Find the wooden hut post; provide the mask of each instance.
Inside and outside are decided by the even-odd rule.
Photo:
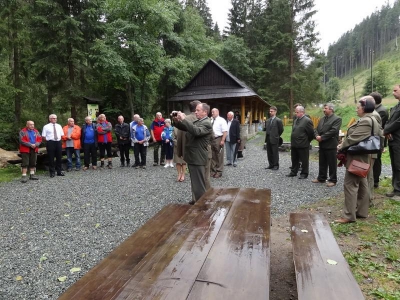
[[[241,124],[245,124],[245,98],[243,97],[241,97]]]

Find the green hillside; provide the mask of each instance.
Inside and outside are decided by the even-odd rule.
[[[388,94],[383,100],[383,104],[387,107],[391,107],[397,104],[397,100],[393,97],[392,93],[392,89],[395,84],[400,84],[400,50],[396,50],[393,43],[391,43],[387,46],[391,49],[382,57],[375,59],[372,70],[374,75],[374,70],[378,63],[379,64],[386,63],[387,66],[388,76],[387,84],[389,88]],[[346,76],[340,79],[340,85],[341,89],[340,94],[340,99],[342,102],[342,106],[350,105],[354,105],[354,97],[353,76],[355,83],[355,93],[357,101],[362,95],[363,88],[368,79],[370,81],[371,74],[371,70],[369,69],[357,70],[351,75]]]

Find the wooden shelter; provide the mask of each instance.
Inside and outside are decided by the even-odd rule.
[[[263,120],[266,110],[269,109],[270,105],[245,84],[216,62],[210,59],[185,87],[179,92],[168,100],[168,106],[174,110],[177,108],[177,103],[181,103],[182,107],[187,107],[187,103],[194,100],[198,100],[209,104],[211,108],[219,108],[221,116],[226,117],[227,112],[232,111],[239,111],[241,118],[241,124],[245,124],[246,115],[248,118],[248,124],[252,124]]]

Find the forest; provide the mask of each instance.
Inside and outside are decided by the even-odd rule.
[[[206,0],[0,0],[0,148],[16,149],[18,131],[28,119],[34,120],[38,129],[47,123],[47,115],[55,112],[63,123],[71,116],[81,125],[86,112],[84,96],[102,100],[103,111],[114,124],[118,115],[122,113],[128,121],[135,112],[146,118],[151,118],[157,110],[167,114],[167,100],[185,86],[188,82],[211,57],[249,86],[270,104],[277,106],[280,114],[290,113],[293,103],[321,103],[328,99],[335,99],[337,87],[334,80],[345,75],[353,68],[368,67],[368,46],[377,54],[385,50],[381,43],[397,38],[399,23],[399,0],[392,7],[386,6],[366,19],[352,31],[347,33],[335,44],[330,47],[326,55],[318,49],[318,34],[313,17],[316,13],[313,0],[231,0],[232,7],[229,12],[227,25],[224,29],[214,23]]]

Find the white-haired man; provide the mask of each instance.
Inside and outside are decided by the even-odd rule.
[[[57,117],[54,113],[48,116],[50,122],[43,127],[42,133],[42,137],[46,142],[46,148],[49,161],[49,169],[50,177],[55,177],[57,172],[57,176],[63,176],[65,175],[62,169],[62,146],[61,141],[64,134],[62,127],[57,122]],[[56,163],[54,163],[54,159],[56,159]]]

